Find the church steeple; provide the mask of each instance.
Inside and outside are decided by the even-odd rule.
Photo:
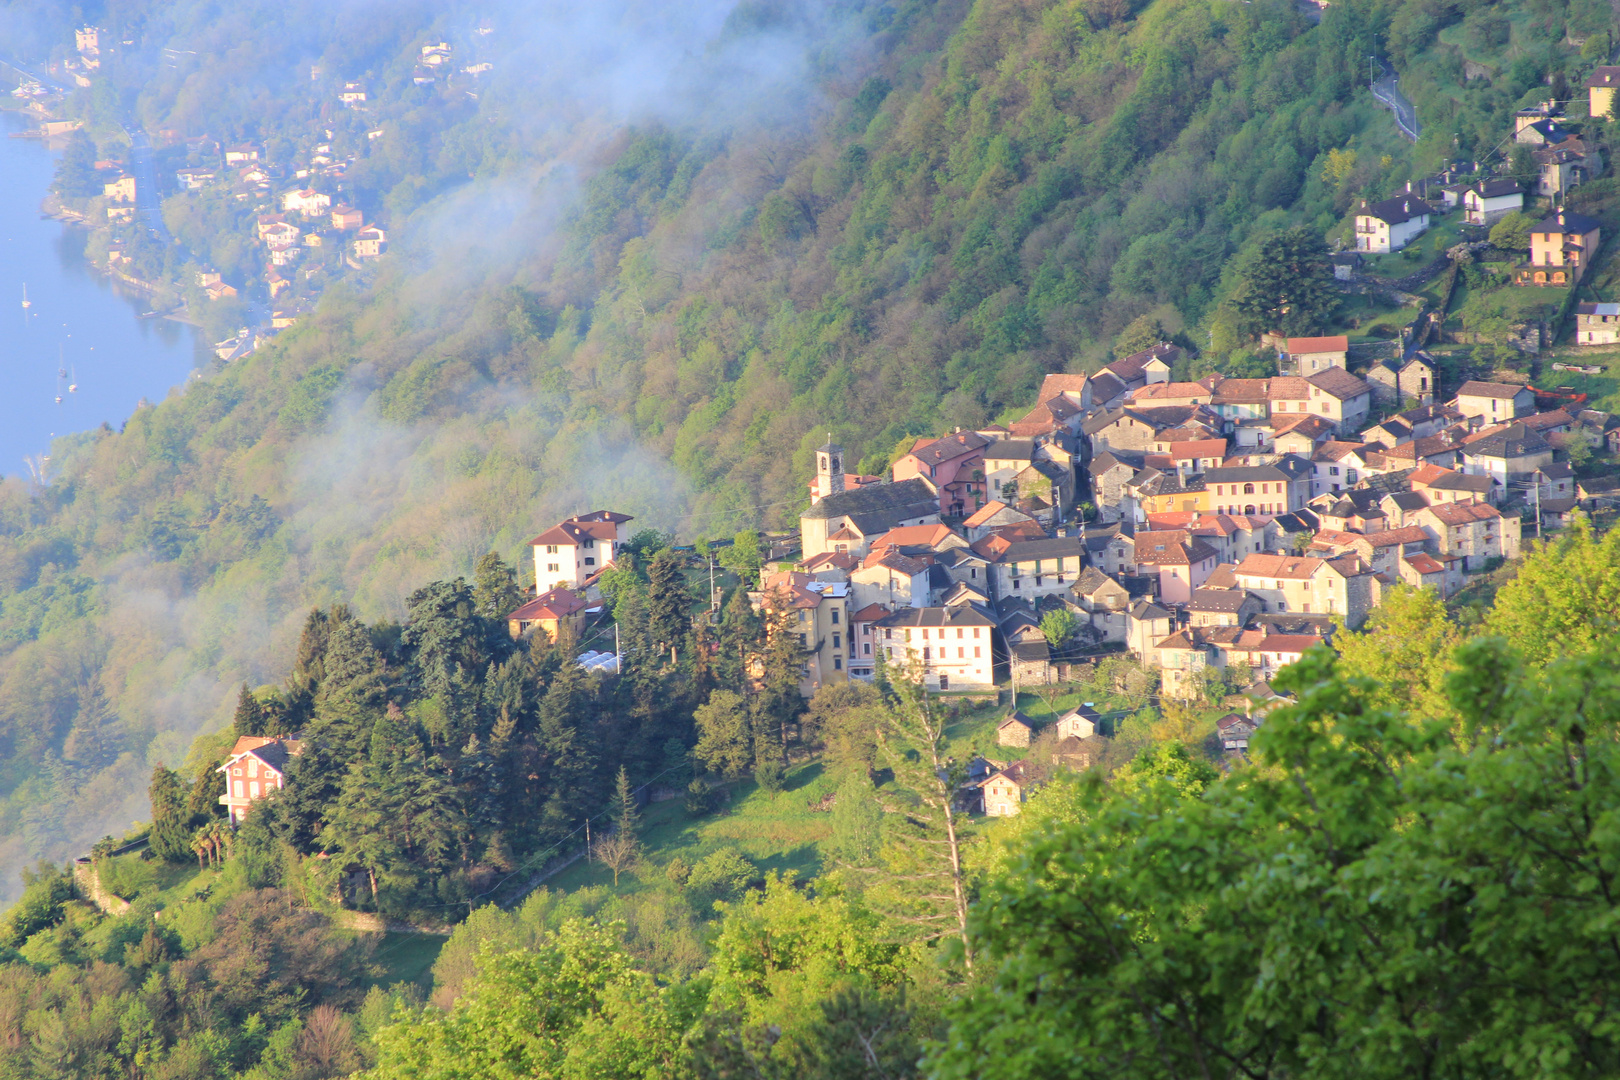
[[[819,497],[825,497],[830,494],[841,494],[845,489],[845,479],[842,448],[833,442],[830,432],[827,442],[817,450],[817,471]]]

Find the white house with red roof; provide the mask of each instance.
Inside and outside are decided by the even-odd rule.
[[[562,586],[576,591],[586,588],[613,560],[620,546],[630,538],[624,525],[633,520],[631,516],[610,511],[599,510],[567,519],[531,540],[535,567],[536,592],[541,594]]]

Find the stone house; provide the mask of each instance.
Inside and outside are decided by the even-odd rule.
[[[1130,606],[1129,592],[1112,577],[1095,567],[1086,567],[1070,588],[1070,601],[1085,614],[1094,633],[1104,642],[1126,642],[1128,629],[1127,612]]]
[[[1281,361],[1284,367],[1293,375],[1307,377],[1325,370],[1330,367],[1346,368],[1349,343],[1346,334],[1317,337],[1291,337],[1286,339],[1285,348]]]
[[[973,545],[973,550],[988,562],[992,595],[998,598],[1017,597],[1033,602],[1043,596],[1065,594],[1086,564],[1086,548],[1080,537],[1045,538],[1038,540],[1011,540],[1003,536],[991,536]]]
[[[1434,368],[1419,354],[1404,362],[1386,359],[1373,364],[1366,376],[1376,402],[1382,405],[1392,404],[1407,399],[1415,400],[1422,405],[1431,404],[1435,398],[1436,376]]]
[[[1459,386],[1454,405],[1465,417],[1477,417],[1487,424],[1499,423],[1535,413],[1535,394],[1528,386],[1513,384],[1471,380]]]
[[[1021,807],[1046,779],[1044,772],[1034,763],[1026,760],[1012,763],[988,777],[981,785],[984,813],[988,816],[1006,817],[1015,816],[1021,811]]]
[[[1238,515],[1276,515],[1291,512],[1305,506],[1311,496],[1313,465],[1298,456],[1288,455],[1268,464],[1230,467],[1209,470],[1204,475],[1204,486],[1209,490],[1211,507],[1215,512]]]
[[[1538,470],[1552,465],[1554,453],[1552,446],[1539,432],[1521,423],[1511,423],[1480,434],[1466,443],[1462,451],[1465,472],[1473,476],[1488,476],[1505,487],[1514,483],[1528,480]]]
[[[851,604],[848,582],[816,580],[804,572],[790,571],[770,575],[759,592],[749,594],[757,609],[765,611],[787,610],[791,613],[785,633],[796,634],[804,654],[799,690],[803,697],[810,698],[824,686],[844,682],[849,676],[848,661],[853,648],[849,615],[856,607]]]
[[[976,432],[959,430],[942,438],[919,440],[908,453],[894,463],[891,474],[897,483],[922,476],[937,490],[940,514],[960,517],[974,512],[987,501],[984,450],[992,441]]]
[[[927,480],[920,477],[887,484],[873,484],[845,490],[841,449],[830,443],[817,452],[822,475],[818,476],[820,490],[835,492],[816,501],[800,515],[800,535],[804,558],[841,549],[863,557],[873,539],[900,526],[938,523],[940,516],[939,491]]]
[[[1347,626],[1353,629],[1360,626],[1373,604],[1370,571],[1354,556],[1330,559],[1302,556],[1270,555],[1250,555],[1233,570],[1238,586],[1254,594],[1263,604],[1266,611],[1342,615]]]
[[[1441,555],[1456,556],[1462,559],[1464,571],[1481,570],[1493,558],[1516,558],[1520,548],[1520,523],[1518,518],[1506,518],[1489,504],[1456,502],[1432,506],[1413,517],[1433,537]]]
[[[1014,711],[1001,721],[997,728],[997,743],[1004,746],[1029,747],[1035,729],[1034,723],[1020,711]]]
[[[1620,303],[1595,303],[1580,303],[1576,305],[1576,345],[1607,345],[1620,343]]]

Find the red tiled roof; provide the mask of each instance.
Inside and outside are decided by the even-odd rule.
[[[1319,337],[1289,337],[1286,343],[1286,352],[1292,355],[1337,352],[1347,352],[1349,343],[1346,335]]]
[[[543,619],[561,619],[577,613],[587,607],[587,602],[577,594],[565,588],[558,587],[536,597],[518,608],[507,617],[509,621],[535,621]]]

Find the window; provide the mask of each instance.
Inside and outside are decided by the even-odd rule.
[[[807,647],[807,636],[801,632],[798,636],[801,648]]]
[[[965,658],[965,648],[960,646],[959,646],[957,650],[959,659]]]
[[[840,613],[835,607],[831,612],[831,625],[839,625],[840,617]]]
[[[582,546],[586,549],[592,549],[594,546],[594,540],[588,538],[583,541]]]
[[[552,555],[558,554],[559,549],[557,545],[551,544],[553,545],[546,545],[545,550],[545,554]]]
[[[974,646],[974,658],[978,660],[981,656],[981,648],[978,646]]]
[[[956,632],[956,637],[961,640],[964,636],[964,630],[959,627]]]
[[[834,656],[834,670],[842,670],[842,658]]]
[[[256,758],[249,757],[248,762],[248,768],[247,775],[250,777],[256,777],[258,774],[258,762]]]
[[[1255,494],[1255,486],[1251,483],[1246,483],[1243,487],[1243,494]]]
[[[555,563],[547,564],[547,571],[553,573],[558,572],[559,568],[559,564]]]
[[[584,566],[595,566],[595,559],[592,557],[586,557],[584,560]]]
[[[949,687],[948,676],[941,674],[939,678],[939,688],[942,692],[947,691]]]
[[[1040,588],[1043,583],[1043,579],[1040,575],[1035,578],[1035,587]]]
[[[836,649],[841,647],[841,635],[835,632],[832,636],[832,643],[834,648]]]
[[[1329,474],[1333,476],[1337,476],[1341,474],[1338,466],[1331,466],[1329,469]]]
[[[931,656],[931,649],[925,646],[922,650],[922,658],[925,662],[930,660]]]
[[[257,799],[261,795],[260,784],[257,780],[249,783],[249,797]]]
[[[244,795],[243,781],[237,780],[233,782],[234,797],[238,798],[242,798]]]
[[[1012,584],[1013,590],[1017,590],[1021,589],[1021,580],[1014,578]]]
[[[870,642],[864,643],[863,650],[863,655],[869,656],[872,655],[872,648]]]

